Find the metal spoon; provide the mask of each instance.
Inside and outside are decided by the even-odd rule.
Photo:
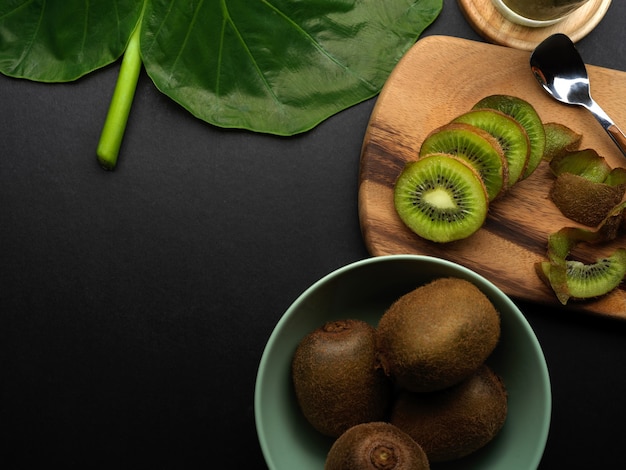
[[[624,155],[626,157],[626,136],[610,118],[591,97],[588,74],[584,62],[569,37],[559,33],[549,37],[537,46],[531,55],[530,60],[531,69],[537,80],[548,93],[559,101],[567,104],[583,106],[592,113]]]

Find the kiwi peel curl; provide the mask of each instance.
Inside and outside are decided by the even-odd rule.
[[[553,122],[544,123],[544,127],[546,138],[546,143],[544,151],[543,159],[549,161],[564,154],[578,150],[581,144],[582,139],[582,135],[576,132],[564,124]]]
[[[575,300],[586,300],[603,296],[607,294],[619,286],[626,274],[626,249],[618,248],[609,257],[600,259],[594,263],[586,264],[576,260],[568,259],[572,250],[580,243],[598,244],[615,239],[621,224],[623,211],[626,207],[626,202],[622,202],[615,207],[595,230],[591,230],[578,227],[565,227],[550,235],[548,239],[548,260],[535,263],[535,270],[540,279],[550,286],[561,304],[566,305],[570,299]]]

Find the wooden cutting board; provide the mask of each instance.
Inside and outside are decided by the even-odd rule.
[[[583,135],[582,148],[593,148],[613,166],[625,166],[626,160],[590,113],[582,108],[560,104],[546,94],[533,77],[529,65],[530,52],[506,47],[444,36],[428,36],[418,41],[404,56],[390,75],[378,98],[366,130],[361,153],[359,183],[359,219],[366,247],[373,256],[407,253],[429,255],[457,262],[483,275],[513,298],[545,304],[560,308],[583,310],[591,313],[626,319],[626,292],[623,287],[602,298],[585,302],[571,302],[561,308],[552,291],[535,275],[534,264],[545,259],[548,235],[563,227],[578,225],[564,217],[548,197],[553,178],[546,163],[542,163],[532,176],[514,186],[508,193],[491,204],[487,222],[478,232],[465,240],[444,244],[429,242],[412,233],[399,219],[393,205],[393,189],[395,180],[407,161],[415,160],[422,141],[429,132],[468,110],[484,96],[495,94],[515,95],[531,102],[544,122],[561,122]],[[588,65],[592,96],[622,129],[626,129],[626,72]],[[620,245],[626,247],[626,237],[622,235],[616,241],[600,246],[580,246],[571,254],[588,263],[609,254]]]

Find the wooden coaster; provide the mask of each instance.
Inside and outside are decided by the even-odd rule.
[[[467,20],[478,33],[490,42],[523,50],[533,50],[541,41],[555,33],[562,33],[568,35],[573,42],[577,42],[593,30],[605,15],[611,3],[611,0],[591,0],[558,23],[550,26],[536,28],[523,26],[513,23],[503,17],[490,0],[458,0],[459,5]]]

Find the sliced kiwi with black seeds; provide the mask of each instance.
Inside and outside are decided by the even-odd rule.
[[[626,275],[626,249],[618,248],[611,256],[597,260],[595,263],[586,264],[576,260],[565,260],[565,283],[556,294],[564,305],[569,299],[582,300],[600,297],[609,293],[619,286]],[[554,288],[553,278],[558,275],[559,267],[547,261],[536,264],[537,271],[541,279]]]
[[[508,184],[508,165],[502,149],[496,139],[489,133],[475,126],[463,123],[450,123],[436,129],[426,136],[420,148],[420,157],[435,153],[441,153],[452,154],[470,163],[478,172],[482,179],[487,190],[489,200],[492,201],[506,189]]]
[[[524,172],[527,166],[530,153],[530,142],[525,129],[514,119],[508,115],[494,109],[474,109],[455,118],[452,122],[463,122],[481,128],[496,138],[502,148],[508,164],[508,186],[509,188],[518,181]]]
[[[394,206],[400,218],[407,227],[422,238],[436,242],[444,243],[469,237],[482,226],[487,216],[489,201],[485,186],[478,172],[464,160],[448,154],[436,153],[407,163],[397,179],[394,189]]]
[[[534,107],[527,101],[519,97],[502,94],[496,94],[485,97],[474,105],[473,109],[479,109],[486,108],[495,109],[509,115],[521,124],[527,132],[531,147],[529,161],[521,179],[525,179],[533,173],[542,160],[546,144],[546,137],[543,122]]]

